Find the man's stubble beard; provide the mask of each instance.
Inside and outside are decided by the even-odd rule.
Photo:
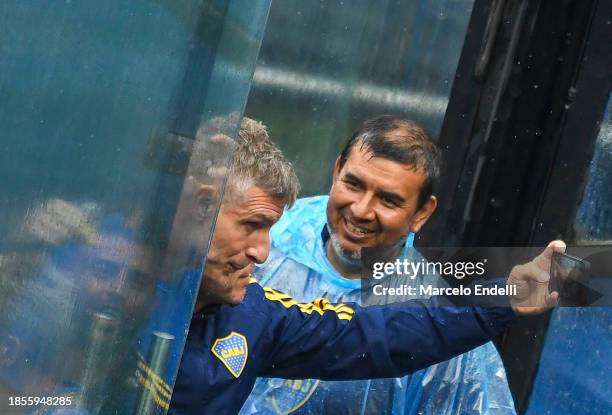
[[[390,262],[398,258],[403,246],[405,245],[407,237],[403,237],[394,245],[386,247],[369,247],[361,248],[357,251],[349,251],[343,248],[339,242],[337,234],[328,225],[328,229],[330,236],[329,243],[336,257],[346,266],[352,268],[359,268],[367,270],[371,270],[373,266],[374,262]]]
[[[332,250],[337,258],[345,265],[352,268],[362,267],[362,259],[361,250],[355,251],[349,251],[343,248],[339,242],[337,234],[328,226],[330,237],[329,242]]]

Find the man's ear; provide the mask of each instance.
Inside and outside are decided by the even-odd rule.
[[[410,232],[417,233],[426,222],[436,209],[437,205],[437,199],[435,196],[431,195],[428,200],[424,203],[422,207],[418,209],[416,213],[414,214],[412,223],[410,227]]]
[[[334,183],[337,179],[340,173],[341,168],[340,163],[340,157],[337,157],[335,161],[332,179],[332,183]]]
[[[195,197],[194,216],[196,220],[202,222],[211,219],[213,214],[213,205],[215,197],[215,187],[208,185],[202,184],[198,184]]]

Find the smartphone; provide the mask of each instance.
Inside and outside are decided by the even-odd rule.
[[[563,253],[558,252],[554,252],[552,256],[550,273],[549,292],[558,291],[561,301],[561,305],[572,305],[579,306],[587,304],[588,296],[588,292],[590,263],[580,258]]]

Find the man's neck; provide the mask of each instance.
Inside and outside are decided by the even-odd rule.
[[[337,253],[334,250],[331,242],[329,240],[326,246],[326,255],[329,261],[335,270],[341,275],[346,278],[351,279],[358,279],[363,277],[367,275],[367,272],[361,264],[357,265],[348,264],[347,262],[338,257]]]
[[[205,306],[205,302],[201,300],[197,299],[194,308],[194,314],[200,313],[204,308]]]
[[[194,315],[199,314],[206,313],[216,309],[221,305],[219,302],[209,301],[211,300],[197,298],[195,304],[193,313]]]

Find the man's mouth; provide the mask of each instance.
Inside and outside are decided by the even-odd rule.
[[[236,275],[240,278],[246,278],[250,277],[252,269],[252,263],[245,264],[247,265],[241,264],[229,263],[229,274]]]
[[[348,231],[349,236],[358,238],[362,238],[374,233],[373,230],[356,224],[350,221],[343,217],[344,228]]]

